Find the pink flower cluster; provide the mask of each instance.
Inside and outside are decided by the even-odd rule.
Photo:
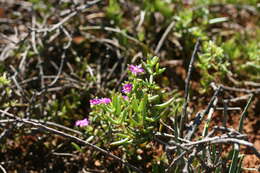
[[[107,104],[111,102],[111,99],[109,98],[102,98],[100,99],[91,99],[90,102],[91,105],[103,104]]]
[[[111,103],[111,99],[109,98],[95,98],[97,99],[92,99],[89,101],[91,105],[106,104],[107,104]],[[143,73],[144,71],[144,69],[140,67],[142,66],[129,65],[129,69],[134,75],[138,75],[139,73]],[[130,93],[132,91],[133,87],[134,86],[130,83],[126,83],[128,84],[123,85],[122,92],[125,94]],[[75,126],[84,127],[84,126],[88,126],[89,124],[89,122],[87,118],[84,118],[86,119],[76,121]],[[128,97],[128,96],[121,96],[126,100],[130,99]]]
[[[129,65],[129,67],[128,67],[131,72],[135,75],[138,75],[139,73],[143,73],[144,71],[143,67],[142,69],[140,65],[139,66],[133,65]],[[134,86],[130,83],[123,85],[122,92],[125,94],[130,93],[132,91],[133,87]],[[127,100],[128,100],[128,97],[127,96],[123,96],[124,99]]]
[[[109,98],[101,98],[99,99],[91,99],[90,102],[91,105],[103,104],[107,104],[111,102],[111,99]],[[87,118],[84,118],[86,119],[76,121],[75,126],[83,127],[89,125],[89,122]]]

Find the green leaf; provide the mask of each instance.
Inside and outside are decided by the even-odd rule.
[[[173,16],[172,15],[172,8],[168,5],[170,4],[166,2],[161,0],[155,0],[154,2],[154,6],[157,11],[161,12],[164,16],[169,17]]]
[[[72,145],[77,151],[82,152],[83,152],[83,151],[80,146],[73,142],[71,142]]]
[[[138,113],[138,107],[139,101],[137,99],[133,99],[131,103],[131,106],[134,111],[134,112]]]
[[[159,101],[160,97],[159,95],[155,95],[153,96],[149,96],[148,99],[149,102],[155,102]]]
[[[117,133],[116,135],[122,138],[131,138],[127,135],[122,133]]]
[[[114,124],[119,125],[121,123],[117,120],[115,120],[109,115],[105,114],[106,119],[110,121],[110,122]]]
[[[224,22],[228,21],[230,19],[227,17],[220,17],[218,18],[210,19],[209,22],[209,24],[212,24]]]
[[[166,70],[166,68],[162,68],[158,70],[157,75],[161,74],[162,73]]]
[[[108,17],[118,23],[120,22],[122,17],[122,13],[118,0],[109,0],[109,4],[106,9],[106,13]]]
[[[238,144],[234,144],[234,149],[232,159],[231,165],[229,169],[229,173],[235,173],[237,168],[238,163],[239,151],[240,148]]]
[[[139,120],[142,122],[142,126],[143,125],[145,121],[145,117],[147,116],[147,110],[148,96],[149,95],[145,94],[143,99],[142,99],[140,104],[138,108],[138,112],[140,112]]]
[[[120,100],[119,96],[115,95],[114,96],[112,100],[112,104],[114,109],[114,114],[118,116],[119,114],[120,116],[121,110],[121,98]]]
[[[145,117],[145,120],[151,122],[155,122],[156,120],[156,118]]]
[[[0,86],[7,85],[10,83],[10,80],[7,79],[6,74],[5,72],[2,77],[1,75],[0,78]]]
[[[129,114],[128,110],[126,109],[121,112],[120,117],[119,123],[122,124],[124,122],[125,122],[127,115],[128,114]]]
[[[124,138],[126,139],[122,139],[122,140],[110,143],[110,145],[114,146],[117,145],[121,145],[126,144],[130,142],[129,138]]]
[[[155,106],[153,107],[159,110],[167,108],[169,105],[170,107],[170,105],[175,98],[174,96],[173,98],[172,98],[166,102],[165,103],[153,105]]]

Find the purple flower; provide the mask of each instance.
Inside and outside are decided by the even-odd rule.
[[[100,102],[103,104],[107,104],[111,102],[111,99],[109,98],[103,98],[99,100],[101,101]]]
[[[127,84],[123,85],[123,87],[122,92],[125,93],[130,93],[132,90],[132,86],[133,88],[132,84],[128,83],[130,84]]]
[[[92,99],[89,101],[91,105],[101,104],[100,103],[100,99]]]
[[[124,100],[128,100],[129,99],[128,96],[122,96]]]
[[[102,98],[100,99],[91,99],[90,102],[91,105],[103,104],[107,104],[111,102],[111,99],[107,98]]]
[[[86,118],[82,120],[77,120],[75,124],[75,126],[77,126],[82,127],[90,125],[89,124],[89,122],[87,118]]]
[[[137,75],[139,73],[143,73],[144,71],[143,67],[142,69],[141,66],[129,65],[129,70],[135,75]]]

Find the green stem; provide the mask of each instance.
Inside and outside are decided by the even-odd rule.
[[[238,163],[239,159],[238,160],[239,155],[239,151],[240,147],[238,144],[234,144],[234,152],[232,157],[232,161],[229,171],[229,173],[235,173],[238,167]],[[245,107],[241,115],[241,117],[239,123],[238,131],[241,133],[243,129],[243,121],[245,117],[250,104],[251,104],[251,103],[253,99],[253,94],[252,94],[249,99],[246,106]]]

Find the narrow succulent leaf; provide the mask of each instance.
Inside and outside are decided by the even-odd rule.
[[[238,131],[241,132],[242,132],[243,128],[243,121],[247,113],[247,111],[250,105],[253,100],[253,94],[252,94],[249,99],[242,113],[239,123]]]
[[[114,124],[118,124],[116,125],[120,124],[120,122],[116,120],[114,120],[110,115],[106,115],[105,113],[105,116],[107,119],[108,120],[112,123]]]
[[[124,138],[124,139],[114,142],[113,141],[110,145],[114,146],[117,145],[121,145],[125,144],[129,142],[129,138]]]
[[[132,109],[135,110],[133,111],[137,113],[138,111],[138,100],[137,99],[133,99],[131,103]]]
[[[153,96],[149,96],[148,99],[149,102],[154,102],[159,101],[160,97],[159,95],[155,95]]]
[[[232,161],[229,171],[229,173],[233,173],[236,172],[237,167],[239,159],[238,156],[239,158],[239,154],[240,146],[238,144],[234,144],[234,152],[232,157]],[[242,132],[243,128],[243,121],[246,115],[248,108],[251,103],[253,99],[253,95],[252,94],[248,101],[245,107],[243,112],[242,113],[239,123],[238,131],[241,132]]]
[[[129,112],[128,113],[126,108],[125,110],[122,111],[120,115],[120,119],[119,122],[121,125],[124,121],[125,122],[127,115]]]
[[[82,152],[82,151],[81,147],[77,144],[73,142],[71,142],[72,145],[77,151]]]
[[[238,163],[239,150],[240,148],[238,144],[234,144],[234,149],[232,159],[231,165],[229,171],[229,173],[236,173],[236,171]]]
[[[166,102],[161,104],[158,104],[154,105],[154,109],[155,108],[159,110],[166,108],[170,105],[175,98],[174,97],[170,99]]]

